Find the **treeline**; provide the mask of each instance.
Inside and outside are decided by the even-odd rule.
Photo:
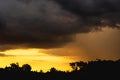
[[[44,73],[42,70],[38,72],[36,71],[31,71],[31,66],[29,64],[25,64],[20,67],[18,63],[14,63],[10,64],[11,65],[4,68],[0,68],[0,80],[120,80],[120,60],[113,61],[111,60],[102,60],[98,59],[94,61],[82,62],[84,61],[70,63],[71,68],[72,66],[73,71],[70,72],[60,71],[54,68],[51,68],[50,71]]]

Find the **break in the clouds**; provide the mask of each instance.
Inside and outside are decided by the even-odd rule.
[[[0,0],[0,49],[3,50],[14,48],[51,48],[58,47],[62,46],[71,41],[72,41],[74,35],[78,33],[87,33],[93,30],[98,30],[102,27],[104,26],[115,27],[119,27],[120,19],[120,10],[119,5],[120,1],[118,0],[100,0],[52,0]]]

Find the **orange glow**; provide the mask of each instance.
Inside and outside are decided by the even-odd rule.
[[[39,70],[47,71],[52,67],[54,67],[59,70],[65,70],[63,71],[70,70],[71,70],[71,66],[70,68],[69,63],[73,61],[70,57],[66,56],[56,56],[45,53],[45,50],[35,49],[17,49],[13,50],[8,50],[4,52],[1,53],[5,54],[4,58],[3,56],[0,56],[0,67],[10,66],[9,65],[9,64],[18,62],[20,65],[20,66],[27,63],[28,65],[29,63],[32,67],[32,71],[33,70],[41,71]]]

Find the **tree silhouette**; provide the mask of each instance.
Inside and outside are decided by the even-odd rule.
[[[31,71],[32,68],[31,67],[29,64],[23,64],[22,66],[22,70],[25,71]]]
[[[78,66],[77,66],[76,62],[74,63],[70,63],[70,67],[71,66],[73,70],[78,70]]]
[[[20,70],[19,63],[12,63],[11,62],[10,67],[6,67],[6,69],[7,69],[15,71],[19,71]]]
[[[70,65],[74,71],[79,70],[81,69],[79,68],[82,68],[86,66],[88,64],[86,62],[80,61],[81,62],[76,62],[70,63]]]
[[[81,62],[76,62],[76,63],[79,68],[79,69],[84,67],[88,64],[86,62],[80,61]]]
[[[57,70],[57,69],[53,67],[53,68],[50,69],[50,72],[56,72]]]
[[[12,63],[10,64],[11,68],[18,68],[19,67],[19,63]]]
[[[43,72],[41,69],[40,72],[35,71],[31,71],[32,68],[31,67],[29,64],[24,64],[20,67],[18,63],[14,63],[10,64],[11,65],[4,68],[0,68],[0,80],[120,80],[120,60],[113,61],[111,60],[102,60],[98,59],[94,61],[82,62],[84,61],[74,62],[70,63],[70,65],[73,69],[73,71],[69,72],[69,71],[67,72],[63,71],[59,71],[55,68],[54,67],[50,69],[51,70],[47,72]]]

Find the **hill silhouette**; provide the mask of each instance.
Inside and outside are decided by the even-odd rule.
[[[50,69],[51,70],[47,72],[43,72],[42,70],[38,72],[36,71],[31,71],[31,66],[28,64],[23,64],[21,68],[18,63],[14,63],[10,64],[11,65],[4,68],[0,68],[0,80],[120,80],[120,60],[112,61],[114,60],[102,60],[98,59],[94,61],[83,62],[83,61],[78,62],[74,62],[70,63],[71,68],[73,68],[73,70],[69,72],[70,71],[64,72],[66,71],[60,71],[55,68],[54,67]]]

